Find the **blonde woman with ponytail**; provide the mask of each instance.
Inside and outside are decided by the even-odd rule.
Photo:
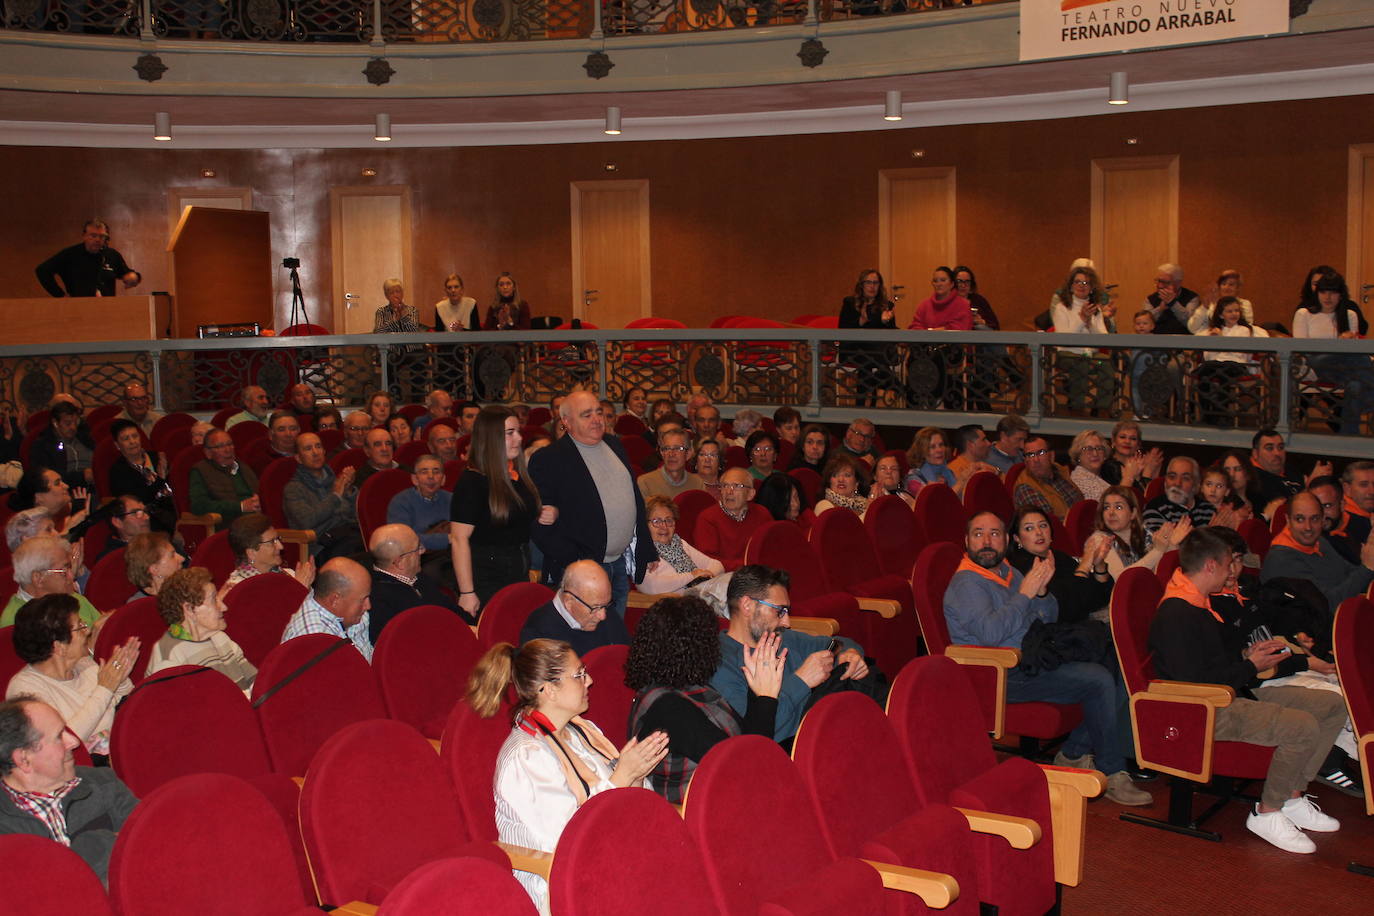
[[[507,642],[495,645],[476,665],[469,679],[467,701],[483,717],[495,716],[508,689],[513,686],[516,697],[512,731],[499,752],[494,783],[497,829],[501,841],[552,853],[564,827],[581,804],[596,793],[622,787],[650,787],[646,778],[667,753],[668,735],[658,730],[641,740],[632,737],[618,752],[597,726],[581,716],[588,709],[588,693],[593,681],[568,642],[535,638],[518,650]],[[548,913],[548,887],[542,878],[518,870],[515,875],[543,913]]]

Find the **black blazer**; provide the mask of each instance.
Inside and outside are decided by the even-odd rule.
[[[596,648],[609,645],[629,645],[630,636],[624,622],[615,611],[608,611],[605,619],[592,631],[574,630],[564,621],[551,600],[532,611],[522,627],[519,639],[521,645],[537,638],[549,638],[568,642],[579,657]]]
[[[535,453],[529,464],[530,476],[537,487],[543,504],[557,507],[559,514],[554,525],[531,524],[531,537],[552,566],[562,567],[582,558],[601,562],[605,556],[607,529],[605,515],[596,485],[570,434],[565,434],[562,438]],[[648,528],[644,502],[622,444],[614,435],[607,435],[603,440],[625,466],[636,507],[635,542],[635,567],[630,573],[634,582],[642,582],[648,565],[659,558]]]

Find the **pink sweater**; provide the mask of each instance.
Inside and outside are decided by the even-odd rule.
[[[908,329],[944,329],[962,331],[972,330],[973,324],[969,301],[953,292],[947,300],[937,301],[932,295],[917,306],[914,318]]]

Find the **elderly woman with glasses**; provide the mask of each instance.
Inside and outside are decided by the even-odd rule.
[[[722,574],[725,570],[722,563],[696,549],[678,534],[677,525],[680,514],[676,502],[661,496],[654,496],[646,501],[646,514],[651,534],[660,559],[649,565],[642,584],[637,585],[639,591],[652,595],[667,594],[680,591],[696,580],[705,580]]]
[[[228,541],[238,563],[219,592],[222,597],[240,582],[261,574],[276,572],[288,572],[307,588],[313,583],[316,571],[314,561],[308,558],[293,568],[282,568],[282,539],[266,515],[258,513],[250,513],[233,520],[228,531]]]
[[[1108,448],[1105,440],[1097,430],[1085,430],[1076,435],[1067,452],[1073,468],[1069,477],[1078,487],[1085,499],[1098,500],[1111,484],[1101,476],[1101,471],[1107,457]]]
[[[140,641],[134,636],[114,650],[110,658],[99,662],[90,656],[91,625],[82,619],[76,597],[65,593],[52,593],[28,602],[17,615],[12,633],[16,654],[28,664],[10,679],[5,697],[30,695],[54,707],[92,755],[108,755],[109,737],[117,702],[133,689],[129,678],[139,655]]]
[[[239,646],[225,634],[225,607],[206,568],[195,567],[175,572],[158,594],[158,611],[169,628],[153,647],[148,661],[146,674],[150,676],[163,669],[181,665],[192,665],[211,668],[225,675],[247,694],[251,689],[258,670],[245,658]]]
[[[775,434],[763,429],[757,429],[746,438],[744,448],[750,463],[748,469],[752,477],[758,480],[764,480],[773,472],[780,447],[778,438]]]
[[[668,751],[668,736],[661,731],[631,739],[618,751],[595,724],[584,718],[593,681],[569,643],[550,639],[533,639],[518,649],[508,643],[497,643],[478,661],[468,680],[467,702],[478,715],[488,719],[502,712],[508,692],[513,689],[517,701],[510,713],[514,725],[498,756],[494,781],[495,817],[500,841],[552,853],[566,824],[590,796],[621,787],[650,787],[646,778],[658,765]],[[514,873],[541,912],[548,913],[548,886],[542,878],[525,872]]]

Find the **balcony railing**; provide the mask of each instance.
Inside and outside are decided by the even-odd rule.
[[[607,37],[747,28],[901,15],[972,5],[972,0],[603,0],[599,24],[593,0],[274,0],[0,0],[0,18],[5,29],[92,35],[138,37],[146,31],[159,38],[289,42],[370,42],[379,32],[384,42],[488,42],[591,37],[598,24]]]
[[[1089,336],[999,332],[873,332],[818,329],[749,329],[743,341],[739,330],[595,331],[338,336],[66,344],[58,355],[51,346],[0,347],[0,405],[41,409],[58,390],[71,393],[88,406],[116,401],[126,380],[144,381],[161,409],[209,413],[231,403],[245,384],[261,384],[275,403],[298,380],[311,385],[321,403],[359,405],[372,390],[389,389],[401,402],[418,401],[432,386],[484,402],[544,404],[576,385],[590,386],[618,403],[633,386],[679,403],[701,391],[723,406],[764,408],[790,404],[810,418],[837,422],[864,414],[880,425],[951,427],[1018,412],[1046,432],[1063,433],[1110,425],[1124,415],[1144,418],[1153,439],[1245,445],[1255,429],[1270,425],[1299,437],[1293,448],[1336,455],[1368,455],[1371,430],[1356,411],[1372,409],[1374,367],[1367,341],[1211,338],[1123,335]],[[1201,344],[1255,355],[1252,363],[1214,361]]]

